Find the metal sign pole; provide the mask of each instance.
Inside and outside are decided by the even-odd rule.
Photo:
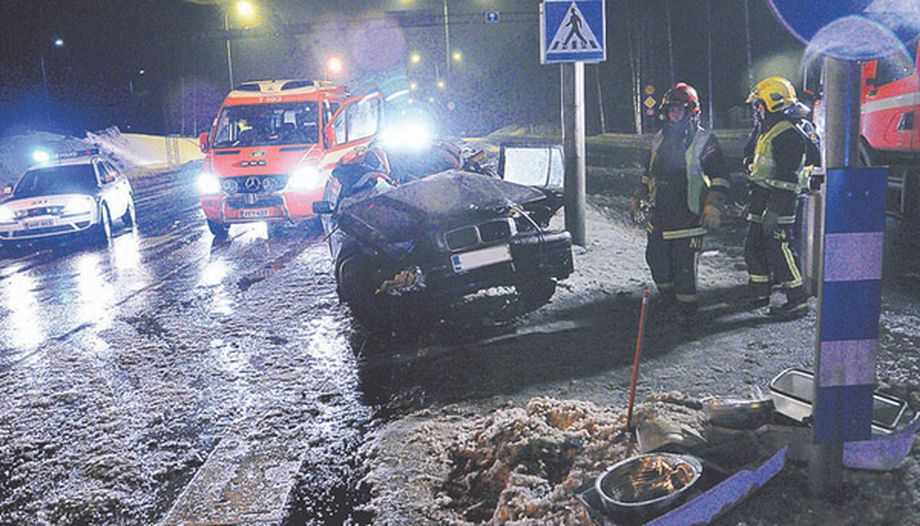
[[[576,62],[561,64],[562,122],[565,168],[564,203],[566,230],[571,233],[574,245],[585,246],[586,242],[585,213],[585,128],[584,63]]]
[[[827,496],[839,490],[842,484],[843,446],[844,442],[870,440],[881,290],[882,257],[884,238],[884,211],[887,182],[885,168],[857,168],[859,138],[861,70],[857,61],[825,58],[826,135],[824,139],[827,170],[825,218],[818,278],[818,295],[819,301],[815,361],[814,423],[812,456],[809,463],[809,487],[814,494]]]

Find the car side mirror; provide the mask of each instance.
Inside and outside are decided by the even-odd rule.
[[[2,191],[2,195],[7,196],[11,195],[13,190],[13,186],[12,184],[8,184],[3,187]]]
[[[199,135],[199,148],[202,153],[207,153],[209,149],[208,136],[208,132],[204,132]]]
[[[332,214],[334,211],[334,205],[329,201],[323,200],[321,201],[314,201],[312,205],[312,209],[313,213],[319,215],[328,214]]]

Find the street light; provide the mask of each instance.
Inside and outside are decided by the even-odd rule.
[[[421,61],[421,56],[418,52],[414,52],[410,54],[410,62],[413,64],[419,64]]]
[[[230,89],[232,90],[234,86],[230,32],[230,20],[231,8],[224,11],[224,29],[226,36],[226,45],[228,70],[228,74]],[[236,10],[239,16],[246,18],[252,17],[255,13],[255,9],[252,3],[247,0],[238,0],[235,4]]]
[[[331,76],[335,76],[340,74],[344,69],[344,63],[341,58],[336,56],[332,56],[327,59],[324,63],[323,68],[324,76],[324,80],[329,80]]]
[[[462,52],[458,50],[454,50],[452,54],[452,58],[454,62],[461,62],[463,58]]]

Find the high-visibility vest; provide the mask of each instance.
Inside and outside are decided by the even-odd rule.
[[[772,141],[780,134],[795,127],[792,123],[786,120],[782,120],[776,124],[766,133],[758,137],[755,148],[754,160],[750,168],[749,181],[766,189],[781,189],[797,193],[805,187],[812,167],[805,167],[805,155],[804,151],[796,172],[797,182],[784,181],[777,178],[775,161],[772,149]]]
[[[705,174],[702,166],[701,157],[704,148],[710,136],[710,132],[704,128],[698,126],[690,145],[686,151],[687,182],[688,186],[687,203],[689,210],[699,216],[708,189],[711,183],[709,177]],[[653,169],[657,154],[664,139],[664,133],[660,130],[653,139],[651,152],[650,169]],[[650,189],[650,202],[654,204],[657,191],[653,176],[647,182]]]

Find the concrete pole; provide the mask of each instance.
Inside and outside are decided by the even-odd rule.
[[[565,160],[565,172],[564,201],[566,230],[571,233],[574,245],[586,246],[585,219],[585,111],[584,62],[561,64],[562,121],[563,141]]]
[[[814,495],[830,496],[842,487],[843,439],[827,441],[825,436],[819,439],[819,429],[827,429],[820,419],[843,421],[846,412],[852,409],[834,407],[841,402],[821,393],[822,378],[831,376],[830,370],[822,375],[822,363],[829,363],[833,360],[830,354],[826,358],[827,362],[822,362],[822,347],[840,342],[828,342],[824,329],[835,321],[822,319],[828,314],[824,304],[827,295],[825,277],[832,270],[826,267],[827,237],[823,231],[828,225],[824,221],[825,227],[820,231],[821,260],[818,265],[818,305],[815,360],[815,386],[813,412],[816,420],[814,443],[809,464],[809,488]],[[835,169],[856,168],[858,158],[860,107],[860,68],[856,62],[824,58],[826,119],[824,143],[827,181],[826,188],[830,187]],[[838,201],[833,192],[827,191],[825,212],[846,204]],[[847,364],[843,367],[856,367],[863,364]],[[864,307],[853,304],[851,309],[860,309]],[[829,422],[828,427],[843,427]],[[824,352],[831,352],[829,346]],[[871,407],[871,389],[869,393]]]

